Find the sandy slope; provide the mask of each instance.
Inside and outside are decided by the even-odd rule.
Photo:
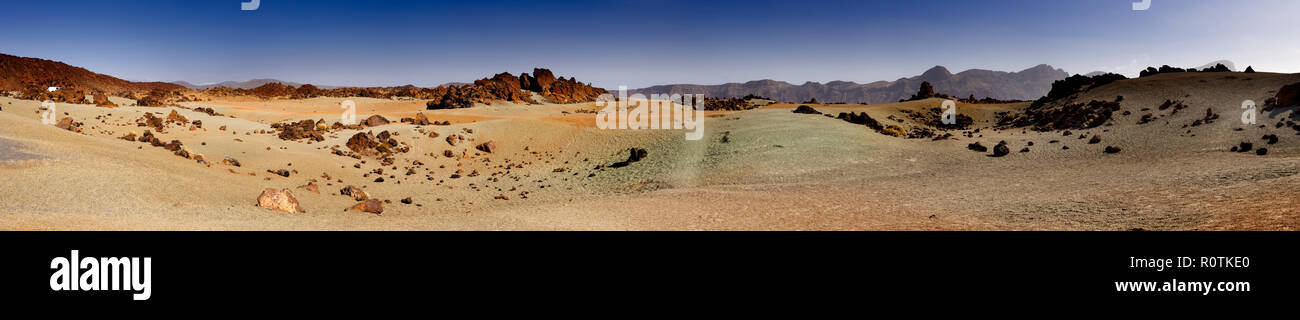
[[[168,113],[170,108],[102,108],[60,104],[58,110],[86,123],[83,136],[40,124],[35,102],[0,98],[0,195],[0,229],[537,229],[546,230],[701,229],[958,230],[977,229],[1048,230],[1294,229],[1300,226],[1296,207],[1300,168],[1295,131],[1272,128],[1273,119],[1261,117],[1267,128],[1249,127],[1237,132],[1240,99],[1262,101],[1281,85],[1300,81],[1300,76],[1267,74],[1198,75],[1162,75],[1117,83],[1087,93],[1083,99],[1110,99],[1124,94],[1123,108],[1135,114],[1116,118],[1114,126],[1062,134],[982,129],[976,137],[937,141],[892,138],[838,119],[789,112],[795,105],[780,104],[743,112],[709,113],[703,141],[685,141],[682,131],[612,131],[595,129],[591,113],[577,113],[593,105],[497,105],[455,110],[423,111],[435,120],[451,120],[454,125],[425,127],[395,124],[367,130],[391,130],[414,149],[383,170],[384,183],[373,182],[378,163],[331,155],[328,146],[341,145],[356,131],[335,132],[322,143],[283,142],[271,134],[254,134],[274,121],[337,118],[339,98],[268,102],[245,100],[186,103],[187,107],[210,106],[231,117],[213,117],[181,109],[181,114],[204,122],[204,130],[169,129],[162,140],[178,139],[210,159],[237,157],[244,167],[204,166],[141,143],[113,139],[130,131],[143,132],[133,122],[144,112]],[[293,189],[307,212],[291,216],[253,206],[262,188],[294,188],[316,179],[322,194]],[[355,98],[361,118],[377,112],[394,120],[423,110],[421,102]],[[336,193],[345,185],[358,185],[380,199],[392,200],[380,216],[342,210],[354,202]],[[865,111],[880,120],[901,110],[935,107],[938,99],[889,105],[814,105],[821,112]],[[474,156],[470,145],[448,146],[442,138],[428,139],[420,130],[463,134],[468,127],[475,143],[495,139],[502,151]],[[1179,97],[1192,107],[1153,124],[1135,125],[1141,108],[1154,108],[1167,97]],[[1268,156],[1225,152],[1235,142],[1255,141],[1266,132],[1283,137]],[[1016,105],[958,105],[981,128],[991,125],[994,113],[1025,107]],[[964,149],[973,140],[989,146],[1006,139],[1014,154],[999,159]],[[593,168],[625,159],[627,147],[649,149],[649,158],[624,168]],[[1204,108],[1213,108],[1223,119],[1188,132],[1181,126],[1204,115]],[[469,151],[470,158],[452,159],[440,156],[446,150]],[[1104,142],[1092,146],[1077,135],[1100,134]],[[280,168],[298,171],[287,179],[264,171]],[[482,173],[476,177],[448,178],[457,169]],[[1102,154],[1106,144],[1125,148],[1119,155]],[[411,196],[417,206],[397,202]],[[1032,141],[1029,153],[1015,153]],[[505,163],[523,165],[505,172]]]

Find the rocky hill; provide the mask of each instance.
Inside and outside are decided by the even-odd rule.
[[[99,93],[121,96],[127,96],[133,93],[142,93],[157,90],[169,90],[184,89],[181,85],[162,82],[133,82],[94,72],[57,61],[0,54],[0,91],[9,92],[19,92],[19,98],[35,100],[76,101],[84,100],[85,95]],[[57,92],[47,92],[48,87],[61,87]]]
[[[944,67],[936,66],[918,76],[891,81],[880,81],[863,84],[845,81],[834,81],[826,83],[810,82],[799,85],[773,80],[764,80],[716,85],[700,85],[680,84],[656,86],[634,90],[634,92],[646,94],[667,93],[689,94],[702,93],[708,96],[737,98],[749,95],[761,96],[789,102],[802,102],[814,99],[821,102],[878,103],[896,102],[907,98],[917,92],[923,82],[930,82],[937,91],[960,97],[992,98],[1006,100],[1031,100],[1044,96],[1051,88],[1052,82],[1066,78],[1070,74],[1047,65],[1039,65],[1019,72],[1005,72],[974,69],[954,74]]]

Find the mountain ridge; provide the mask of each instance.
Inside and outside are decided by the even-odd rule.
[[[974,96],[1008,100],[1032,100],[1045,95],[1051,88],[1052,82],[1066,78],[1070,75],[1062,70],[1043,63],[1020,71],[1013,72],[971,69],[954,74],[943,66],[935,66],[917,76],[901,78],[894,81],[878,81],[867,83],[858,83],[850,81],[831,81],[824,84],[810,81],[800,85],[770,79],[756,80],[740,83],[729,83],[714,85],[672,84],[633,89],[632,93],[653,94],[691,94],[702,93],[712,97],[722,97],[737,98],[749,95],[763,96],[783,101],[800,102],[815,99],[821,102],[842,102],[875,104],[893,102],[907,98],[918,91],[922,82],[930,82],[938,92],[960,97]]]
[[[201,90],[219,87],[224,87],[234,89],[251,89],[272,83],[278,83],[289,86],[299,87],[303,85],[302,83],[281,80],[270,78],[258,78],[245,81],[225,81],[217,83],[207,84],[195,84],[185,81],[174,81],[170,83],[179,85],[191,89]],[[342,88],[337,86],[314,85],[319,88],[324,89]]]

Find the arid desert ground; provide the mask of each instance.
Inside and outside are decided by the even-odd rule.
[[[791,112],[803,104],[823,113],[864,112],[883,122],[917,126],[906,112],[939,107],[940,98],[878,105],[776,103],[749,110],[706,112],[704,140],[686,141],[681,130],[600,130],[595,126],[595,104],[519,104],[502,102],[460,109],[426,110],[424,101],[363,98],[326,98],[267,100],[220,97],[168,107],[136,107],[128,98],[112,97],[121,108],[101,108],[91,104],[57,104],[58,118],[69,117],[80,123],[80,134],[41,123],[40,102],[0,97],[0,229],[11,230],[1294,230],[1300,227],[1300,138],[1292,128],[1273,125],[1295,114],[1295,106],[1259,113],[1258,125],[1241,124],[1242,100],[1265,101],[1283,86],[1300,81],[1300,74],[1166,74],[1120,81],[1080,93],[1076,101],[1124,99],[1109,125],[1069,132],[995,128],[997,113],[1024,110],[1030,103],[957,104],[959,112],[975,121],[970,130],[952,131],[953,138],[940,140],[895,138],[834,117]],[[303,120],[338,121],[341,101],[354,100],[360,120],[379,114],[392,124],[328,131],[321,141],[280,139],[271,124]],[[336,154],[357,132],[385,132],[409,150],[395,154],[391,163]],[[149,129],[136,124],[147,112],[163,119],[174,111],[188,121],[153,133],[163,142],[179,140],[189,152],[203,155],[204,163],[143,142],[120,139]],[[287,213],[257,207],[259,195],[267,188],[292,190],[303,212]],[[382,215],[349,210],[358,201],[339,192],[351,185],[384,202]],[[967,149],[972,142],[991,147],[1005,140],[1012,153],[1001,157]],[[646,149],[646,158],[620,167],[611,165],[629,159],[629,147]],[[1156,108],[1170,98],[1189,106],[1173,114]],[[1242,142],[1269,149],[1267,154],[1229,151]],[[397,121],[418,114],[445,125],[419,125]],[[1186,126],[1207,116],[1207,110],[1222,117],[1212,123]],[[490,153],[474,147],[490,140],[496,145]],[[452,146],[445,138],[459,134],[467,140]],[[1144,113],[1154,113],[1160,118],[1138,125]],[[1271,133],[1281,138],[1273,145],[1260,138]],[[1117,153],[1103,152],[1108,145],[1123,149]],[[238,160],[239,166],[222,163],[226,157]]]

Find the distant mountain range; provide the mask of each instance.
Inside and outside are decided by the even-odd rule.
[[[716,85],[700,85],[680,84],[655,86],[632,90],[636,93],[651,94],[694,94],[701,93],[711,97],[742,97],[750,94],[791,102],[804,102],[814,98],[820,102],[830,102],[869,103],[874,104],[894,102],[910,97],[917,92],[923,82],[930,82],[937,92],[959,97],[992,98],[1006,100],[1032,100],[1046,95],[1054,81],[1064,79],[1070,75],[1062,70],[1043,64],[1017,72],[1007,72],[973,69],[954,74],[942,66],[936,66],[918,76],[891,81],[879,81],[865,84],[843,81],[834,81],[824,84],[816,82],[807,82],[801,85],[795,85],[784,81],[764,80]]]
[[[289,86],[299,87],[303,84],[294,82],[274,79],[253,79],[246,81],[226,81],[218,83],[208,84],[195,84],[185,81],[175,81],[170,83],[192,89],[203,90],[218,87],[225,87],[235,89],[251,89],[272,83],[278,83]],[[312,84],[321,89],[327,89],[346,88],[343,86],[331,86]],[[453,85],[460,86],[468,85],[471,83],[455,82],[450,82],[438,86],[449,86]]]
[[[225,81],[220,83],[199,85],[183,81],[170,82],[187,88],[200,90],[218,87],[225,87],[235,89],[251,89],[272,83],[279,83],[285,85],[297,87],[301,86],[302,84],[294,82],[271,79],[254,79],[240,82],[234,81]],[[335,86],[314,85],[319,88],[324,89],[329,89],[340,88]]]

